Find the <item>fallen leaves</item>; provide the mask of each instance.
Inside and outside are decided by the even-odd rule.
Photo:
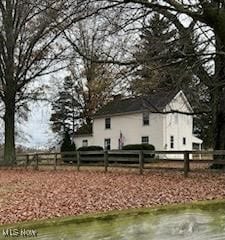
[[[12,223],[34,219],[42,219],[94,212],[107,211],[117,209],[122,209],[142,207],[148,207],[165,204],[174,203],[190,202],[194,200],[203,200],[220,199],[225,198],[225,174],[221,173],[220,174],[207,172],[195,173],[190,173],[190,178],[184,178],[182,172],[170,171],[147,171],[141,176],[133,172],[125,171],[116,171],[105,173],[98,171],[83,171],[79,172],[72,170],[48,171],[0,170],[0,224]]]

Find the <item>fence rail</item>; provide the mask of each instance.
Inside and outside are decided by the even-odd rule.
[[[32,165],[36,170],[41,166],[52,166],[56,170],[58,166],[66,165],[70,164],[76,166],[78,171],[79,171],[82,166],[97,166],[104,167],[105,172],[107,172],[109,167],[116,167],[135,168],[139,169],[141,175],[145,169],[155,168],[154,164],[179,163],[180,169],[184,171],[184,176],[187,177],[190,170],[190,165],[194,163],[201,164],[216,164],[225,165],[225,150],[207,151],[151,151],[143,150],[145,151],[131,150],[112,150],[108,151],[87,151],[67,152],[59,153],[61,152],[49,153],[44,152],[42,153],[24,153],[16,155],[16,160],[15,165],[27,168]]]

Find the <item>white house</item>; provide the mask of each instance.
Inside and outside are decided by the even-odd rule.
[[[84,127],[78,130],[74,138],[75,143],[77,147],[92,145],[98,145],[108,149],[120,149],[123,145],[132,144],[148,143],[154,145],[157,150],[192,150],[193,146],[201,148],[202,141],[193,135],[193,111],[186,97],[182,91],[174,92],[158,92],[146,97],[141,96],[122,99],[117,97],[102,108],[93,117],[93,127],[88,129]]]

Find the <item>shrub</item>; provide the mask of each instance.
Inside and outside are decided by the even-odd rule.
[[[154,151],[155,149],[155,147],[153,145],[149,144],[129,144],[131,145],[127,145],[123,146],[122,150],[145,150]],[[155,154],[145,154],[145,157],[152,158],[156,157],[155,156]]]
[[[153,145],[149,144],[129,144],[131,145],[127,145],[123,146],[122,150],[155,150],[155,147]]]
[[[62,153],[65,152],[71,152],[76,151],[76,147],[74,143],[72,142],[71,141],[70,136],[68,132],[65,132],[65,133],[62,145],[61,146],[60,152]],[[61,154],[61,156],[64,162],[68,162],[75,161],[76,157],[76,154]]]
[[[94,146],[87,146],[78,148],[78,151],[102,151],[103,149],[104,148],[100,146],[96,146],[92,145]]]

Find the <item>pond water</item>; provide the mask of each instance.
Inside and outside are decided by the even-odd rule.
[[[148,213],[130,214],[116,217],[77,223],[61,224],[54,226],[44,227],[37,229],[37,237],[27,238],[25,239],[48,240],[181,240],[225,240],[225,209],[220,209],[208,211],[204,210],[190,209],[192,210],[182,210],[172,213]],[[16,237],[16,239],[24,239],[24,235],[20,237]],[[1,239],[9,239],[5,237]]]

